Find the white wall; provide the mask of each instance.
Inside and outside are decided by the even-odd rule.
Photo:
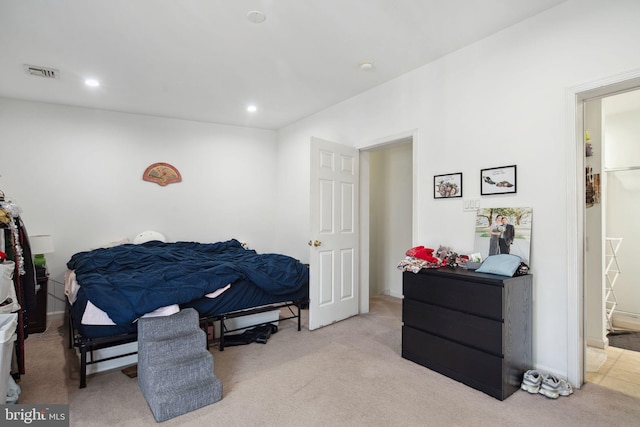
[[[364,147],[385,137],[418,129],[415,140],[417,188],[416,244],[432,245],[447,244],[462,254],[473,248],[473,216],[462,212],[462,201],[433,201],[431,186],[434,175],[462,171],[465,197],[479,197],[479,169],[514,164],[518,165],[518,187],[515,195],[482,196],[482,207],[529,206],[533,208],[534,223],[531,253],[531,266],[534,277],[534,321],[533,330],[534,364],[539,367],[565,376],[568,371],[568,340],[578,340],[567,333],[567,262],[568,258],[567,213],[567,147],[576,145],[567,135],[567,123],[576,119],[567,116],[567,95],[571,88],[640,68],[640,50],[636,48],[640,35],[637,19],[640,14],[640,1],[571,0],[493,36],[278,131],[278,162],[288,168],[278,174],[278,198],[279,246],[299,257],[308,257],[308,249],[294,241],[296,232],[308,229],[309,137],[314,136],[358,147]]]
[[[402,272],[395,267],[403,257],[404,252],[411,247],[412,239],[412,143],[405,143],[380,150],[372,151],[370,155],[370,253],[369,263],[370,269],[370,295],[377,295],[382,294],[402,297]]]
[[[61,283],[68,259],[74,253],[127,237],[132,238],[143,230],[152,229],[163,233],[171,240],[191,240],[209,242],[238,238],[259,251],[274,251],[276,132],[78,108],[0,99],[0,188],[23,209],[23,218],[30,234],[53,234],[56,252],[46,256],[51,279]],[[163,186],[141,180],[145,168],[154,162],[168,162],[178,168],[184,181]],[[50,298],[48,312],[61,311],[64,306]],[[63,297],[61,285],[52,289],[59,298]]]
[[[640,170],[607,173],[606,226],[608,237],[623,237],[618,256],[619,265],[621,273],[616,281],[614,289],[618,303],[616,311],[632,313],[640,317],[640,288],[635,270],[640,252],[640,227],[638,223],[638,213],[640,209]],[[640,109],[624,113],[606,116],[605,129],[605,164],[607,168],[626,167],[633,166],[640,167]],[[606,98],[603,102],[606,111]]]
[[[584,286],[585,302],[585,326],[586,338],[588,345],[600,348],[606,348],[606,328],[603,275],[603,271],[604,205],[602,199],[605,195],[605,189],[601,187],[601,201],[585,209],[585,282]],[[591,167],[594,174],[600,174],[601,179],[605,179],[602,170],[602,102],[599,98],[584,103],[584,128],[589,132],[593,155],[585,158],[585,167]]]

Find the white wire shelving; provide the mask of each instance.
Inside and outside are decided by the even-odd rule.
[[[605,256],[605,276],[606,280],[605,287],[605,305],[607,324],[607,328],[610,332],[614,330],[612,318],[614,312],[618,304],[614,289],[616,281],[621,273],[617,255],[623,239],[619,238],[607,237],[606,239]]]

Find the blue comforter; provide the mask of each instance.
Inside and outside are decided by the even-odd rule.
[[[81,290],[94,305],[106,312],[116,325],[128,325],[141,316],[158,308],[174,304],[183,304],[201,297],[240,279],[247,279],[269,294],[278,295],[290,294],[308,283],[308,269],[296,259],[281,254],[257,254],[254,250],[245,250],[237,240],[207,244],[192,242],[165,243],[154,241],[138,245],[127,244],[105,249],[98,249],[73,255],[66,267],[75,271]]]

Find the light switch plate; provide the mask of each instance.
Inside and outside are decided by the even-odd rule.
[[[480,199],[464,199],[463,202],[463,211],[477,211],[480,207]]]

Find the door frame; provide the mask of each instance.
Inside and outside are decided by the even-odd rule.
[[[360,305],[359,313],[369,313],[369,293],[370,279],[369,275],[370,215],[369,209],[363,209],[369,206],[370,196],[370,172],[369,153],[373,150],[390,147],[398,143],[403,143],[408,140],[412,139],[412,166],[413,170],[412,179],[412,240],[414,247],[417,240],[417,207],[418,181],[417,177],[418,165],[418,129],[413,129],[366,142],[360,146],[356,147],[360,152],[360,195],[359,199],[360,207],[360,287],[359,291]]]
[[[584,255],[585,251],[585,232],[584,203],[585,187],[584,182],[583,107],[586,100],[625,92],[640,86],[640,69],[613,76],[567,89],[567,142],[566,146],[567,210],[566,224],[567,240],[567,343],[567,374],[569,382],[579,387],[583,384],[586,376],[585,367],[586,340],[585,335],[585,301],[584,297],[585,275]]]

